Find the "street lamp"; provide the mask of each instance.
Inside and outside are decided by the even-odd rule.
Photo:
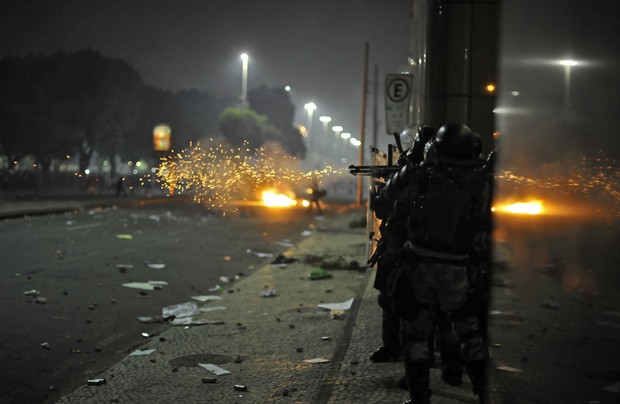
[[[311,154],[314,150],[313,149],[313,134],[312,129],[313,113],[315,109],[316,111],[317,106],[313,102],[309,102],[304,105],[304,107],[307,111],[307,137],[309,137],[309,150]]]
[[[328,116],[320,116],[319,119],[323,124],[323,127],[324,135],[327,136],[328,126],[329,123],[331,122],[332,118]]]
[[[240,57],[242,61],[242,85],[241,106],[244,108],[248,106],[247,99],[247,90],[248,68],[248,63],[249,57],[246,53],[242,53]]]
[[[564,106],[566,110],[570,110],[570,79],[571,67],[576,66],[580,63],[576,60],[568,59],[565,60],[560,60],[558,63],[564,67],[565,73],[565,77],[564,100]]]
[[[338,125],[337,126],[333,126],[332,129],[334,132],[337,139],[339,137],[341,132],[343,131],[343,127]]]

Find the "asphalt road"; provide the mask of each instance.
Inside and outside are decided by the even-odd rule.
[[[312,221],[305,211],[252,208],[241,214],[223,217],[213,215],[200,206],[185,201],[139,207],[109,208],[75,214],[71,213],[0,221],[0,287],[3,292],[0,307],[0,403],[23,403],[52,402],[62,394],[86,382],[88,375],[103,370],[122,358],[142,341],[142,332],[159,333],[168,325],[146,325],[137,321],[137,316],[159,316],[163,306],[190,301],[193,295],[208,294],[209,289],[218,285],[231,288],[219,279],[248,273],[271,259],[261,258],[247,251],[279,253],[286,250],[281,241],[300,241],[302,232]],[[145,282],[150,280],[168,282],[161,290],[143,291],[121,286],[129,282]],[[23,293],[35,289],[46,303],[37,303],[37,298]],[[164,268],[148,268],[146,262],[166,264]],[[132,266],[122,270],[119,265]]]

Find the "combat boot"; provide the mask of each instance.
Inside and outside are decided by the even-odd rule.
[[[372,362],[379,363],[387,362],[398,361],[402,359],[402,352],[392,350],[384,346],[382,346],[370,355],[370,359]]]

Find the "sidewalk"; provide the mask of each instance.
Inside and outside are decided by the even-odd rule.
[[[161,334],[146,339],[144,344],[128,350],[126,357],[115,365],[84,377],[83,385],[60,399],[59,403],[364,403],[399,403],[407,399],[408,393],[391,386],[403,373],[403,363],[374,364],[368,360],[369,354],[380,345],[380,310],[376,302],[376,292],[372,287],[373,270],[330,269],[331,279],[309,280],[308,275],[314,267],[306,263],[309,256],[317,256],[325,260],[343,257],[347,263],[352,260],[363,262],[365,247],[364,228],[350,228],[349,223],[363,216],[363,211],[355,209],[341,213],[328,213],[323,220],[314,220],[313,234],[286,252],[285,256],[299,258],[298,262],[286,265],[265,265],[251,274],[233,283],[219,295],[222,299],[199,304],[204,311],[192,318],[208,320],[208,325],[172,326]],[[441,382],[438,368],[432,371],[433,403],[476,403],[467,380],[461,388],[448,387]],[[319,303],[339,303],[354,299],[351,307],[342,314],[317,307]],[[218,377],[201,367],[199,363],[216,365],[232,373]],[[136,350],[154,349],[150,355],[139,356],[128,355]],[[277,291],[276,297],[260,297],[269,287]],[[105,384],[88,385],[87,379],[105,379]],[[153,326],[144,323],[144,332],[149,332]],[[306,363],[304,360],[321,359],[320,363]]]

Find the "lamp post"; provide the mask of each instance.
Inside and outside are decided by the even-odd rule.
[[[248,65],[249,57],[246,52],[240,55],[242,62],[242,85],[241,104],[242,108],[247,108],[248,104],[247,99],[247,89],[248,69]]]
[[[576,66],[580,63],[575,60],[568,59],[564,60],[560,60],[558,63],[564,67],[565,74],[564,93],[564,106],[566,110],[569,110],[571,106],[570,99],[570,79],[571,67]]]
[[[347,146],[349,142],[349,139],[351,139],[351,134],[348,132],[344,132],[340,134],[341,139],[344,141],[343,144],[343,153],[346,159],[347,150]]]
[[[312,152],[313,150],[313,140],[312,138],[313,134],[312,129],[313,113],[315,109],[316,111],[317,106],[313,102],[309,102],[304,105],[304,107],[307,111],[307,136],[309,139],[309,151]]]
[[[322,149],[325,149],[326,143],[327,145],[327,140],[328,126],[332,119],[328,116],[320,116],[319,119],[323,124],[323,137],[321,142],[323,146]]]

